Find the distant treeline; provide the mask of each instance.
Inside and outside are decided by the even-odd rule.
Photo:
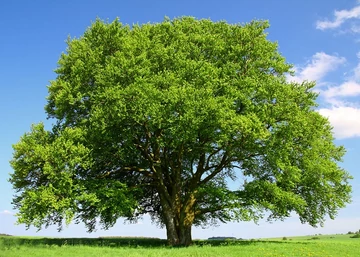
[[[237,240],[237,238],[233,237],[212,237],[208,238],[208,240]],[[240,238],[239,240],[241,240]]]

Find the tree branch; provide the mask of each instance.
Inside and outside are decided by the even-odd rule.
[[[205,184],[215,177],[215,176],[221,172],[224,167],[228,164],[228,158],[227,153],[224,153],[224,154],[221,161],[216,167],[214,171],[205,178],[199,183],[200,185]]]
[[[209,168],[209,164],[212,157],[221,151],[221,148],[218,149],[209,155],[206,161],[205,170],[208,170]]]

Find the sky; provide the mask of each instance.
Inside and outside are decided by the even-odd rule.
[[[255,19],[269,20],[271,26],[267,31],[269,40],[278,42],[279,50],[289,63],[294,65],[295,76],[287,79],[300,82],[304,80],[317,81],[315,90],[320,93],[318,100],[320,113],[328,118],[332,125],[337,144],[344,146],[348,151],[340,165],[354,177],[351,183],[353,187],[353,202],[340,211],[336,219],[327,221],[324,227],[315,229],[308,225],[301,224],[296,215],[282,222],[269,223],[262,221],[256,224],[250,222],[230,223],[204,229],[200,228],[193,228],[193,238],[206,238],[214,236],[233,236],[239,238],[253,238],[334,233],[343,233],[360,229],[360,173],[359,169],[360,137],[360,2],[355,0],[309,0],[297,1],[275,0],[224,0],[220,1],[202,0],[147,1],[143,0],[120,1],[112,0],[53,0],[1,0],[0,5],[0,180],[0,232],[15,235],[25,235],[59,237],[137,236],[166,237],[166,232],[152,224],[147,216],[137,224],[126,224],[120,219],[114,227],[106,231],[100,229],[89,235],[82,224],[71,224],[60,233],[53,227],[38,232],[34,229],[26,230],[23,225],[15,225],[16,213],[11,204],[13,191],[8,179],[12,170],[8,162],[12,157],[12,144],[18,142],[21,136],[30,129],[31,124],[43,121],[48,123],[44,109],[49,81],[56,79],[54,71],[61,53],[65,51],[67,37],[80,37],[97,17],[111,21],[119,16],[121,22],[126,24],[160,22],[167,16],[171,18],[182,16],[192,16],[198,18],[209,18],[214,21],[225,20],[230,23],[245,23]]]

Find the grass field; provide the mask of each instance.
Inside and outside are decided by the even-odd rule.
[[[83,257],[137,256],[141,257],[152,256],[169,256],[173,257],[184,256],[271,256],[307,256],[332,257],[360,256],[360,238],[350,238],[350,235],[321,235],[319,236],[277,238],[254,240],[221,241],[215,240],[198,240],[194,241],[194,245],[186,248],[172,248],[166,246],[166,241],[157,239],[125,238],[40,238],[18,237],[0,237],[0,257],[11,257],[28,256],[41,257],[45,256],[50,257]]]

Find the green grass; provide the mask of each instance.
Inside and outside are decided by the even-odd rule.
[[[327,240],[336,241],[346,241],[353,242],[353,240],[351,240],[350,236],[353,236],[353,234],[346,234],[326,235],[322,235],[318,234],[320,235],[299,236],[291,237],[287,237],[286,236],[287,240],[304,241],[314,240],[329,241]],[[282,241],[283,239],[283,237],[278,237],[280,238],[269,238],[263,239],[261,240],[272,241]],[[316,238],[318,239],[313,239]]]
[[[166,241],[157,239],[127,238],[83,238],[77,239],[73,238],[41,238],[7,237],[0,237],[0,257],[6,257],[31,256],[38,257],[42,256],[73,257],[84,257],[137,256],[141,257],[152,256],[169,256],[173,257],[184,256],[270,256],[307,256],[332,257],[359,256],[360,243],[360,239],[350,238],[350,235],[321,235],[316,237],[319,239],[311,239],[316,236],[298,237],[289,237],[285,240],[278,238],[255,240],[229,241],[219,241],[195,240],[195,245],[185,248],[173,248],[165,246]]]

